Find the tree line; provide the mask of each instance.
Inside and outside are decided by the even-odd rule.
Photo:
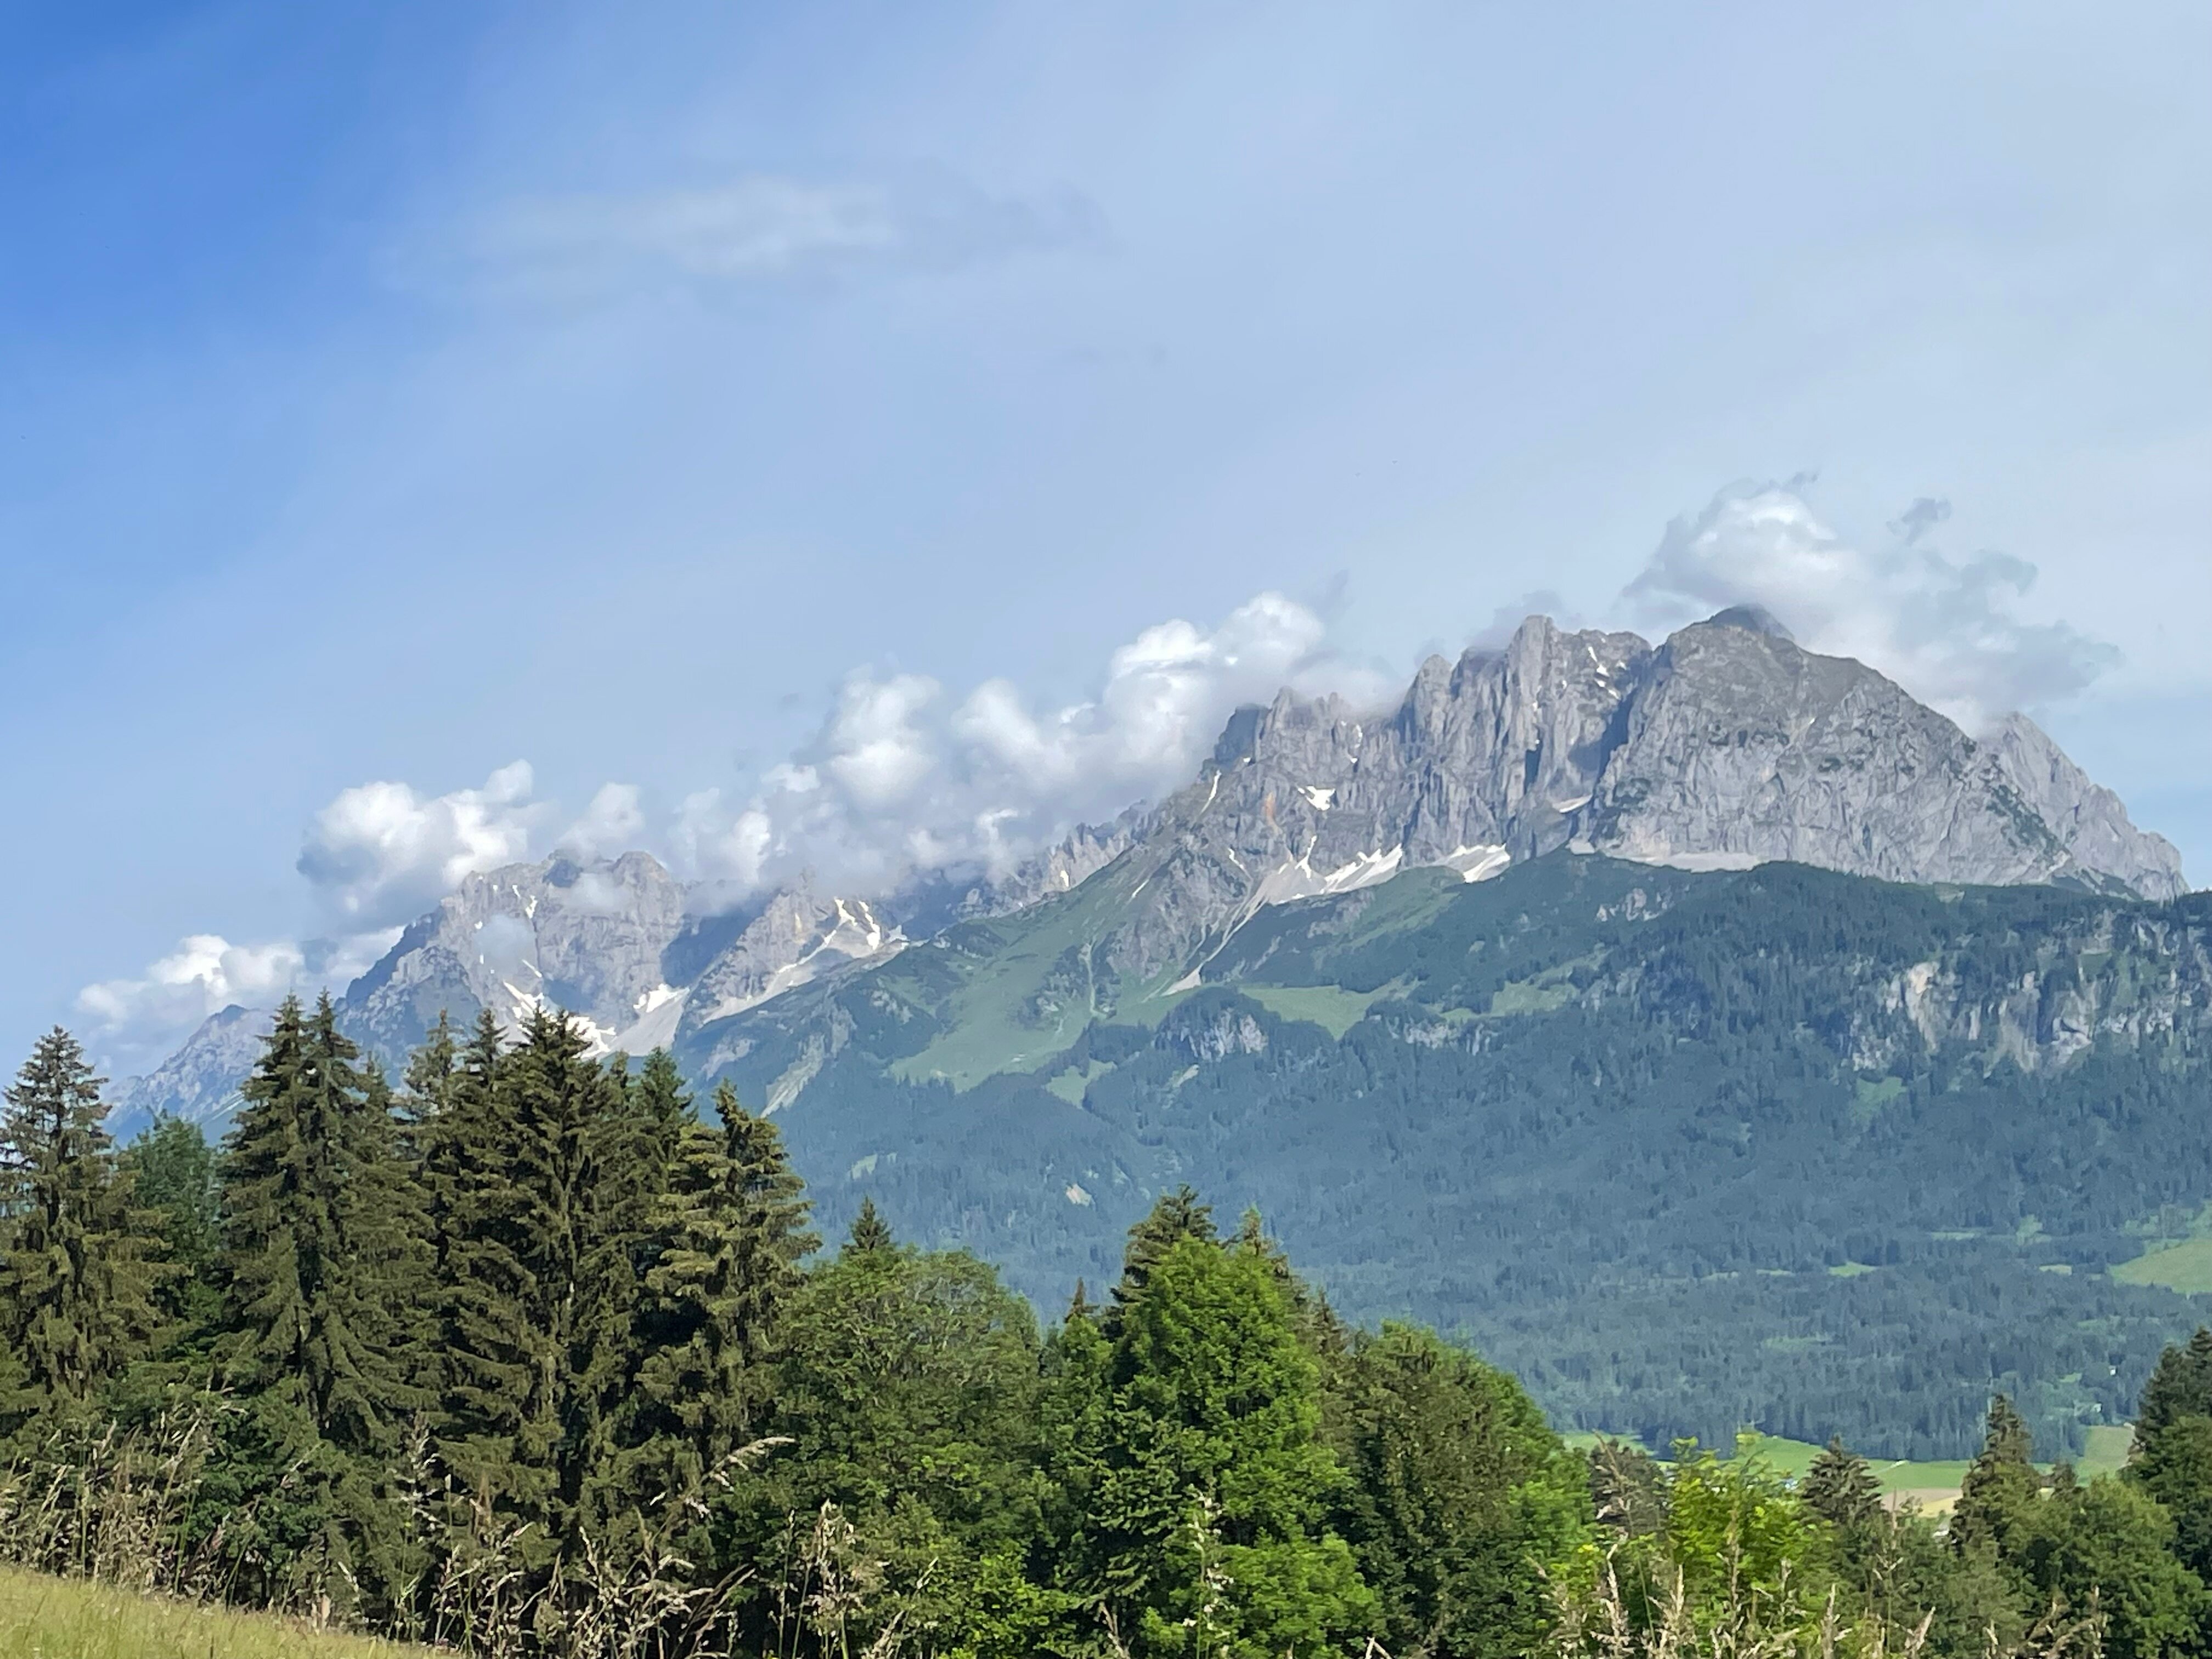
[[[2186,1655],[2212,1648],[2212,1334],[2166,1353],[2142,1399],[2136,1457],[2119,1480],[2038,1469],[2021,1416],[2002,1396],[1948,1526],[1885,1507],[1867,1465],[1837,1444],[1794,1484],[1745,1446],[1727,1458],[1685,1441],[1663,1461],[1620,1442],[1571,1450],[1513,1377],[1422,1327],[1348,1327],[1250,1213],[1226,1229],[1188,1188],[1164,1194],[1129,1234],[1118,1276],[1095,1300],[1084,1286],[1050,1330],[975,1255],[900,1243],[872,1205],[825,1250],[775,1127],[720,1087],[702,1113],[666,1054],[598,1059],[563,1017],[433,1031],[393,1087],[339,1030],[327,1001],[281,1009],[222,1146],[174,1120],[118,1149],[106,1133],[101,1083],[66,1032],[42,1038],[7,1092],[0,1138],[0,1556],[33,1565],[264,1607],[487,1656],[1218,1656],[1863,1653]]]

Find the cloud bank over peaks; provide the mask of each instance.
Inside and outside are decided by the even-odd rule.
[[[642,845],[647,822],[641,804],[641,790],[635,785],[611,782],[601,786],[582,815],[555,840],[555,848],[581,860],[615,856]],[[489,869],[504,860],[477,867]]]
[[[307,824],[298,863],[325,939],[236,945],[216,933],[193,935],[137,976],[87,986],[78,1005],[116,1054],[156,1059],[199,1021],[232,1002],[267,1006],[289,990],[340,989],[468,875],[558,852],[586,860],[641,848],[700,886],[702,908],[733,903],[806,874],[844,896],[874,898],[920,875],[1000,875],[1083,823],[1098,823],[1190,781],[1237,706],[1271,701],[1280,690],[1343,692],[1357,707],[1382,708],[1401,694],[1404,680],[1352,662],[1329,647],[1327,624],[1315,609],[1269,591],[1209,626],[1175,618],[1146,629],[1109,655],[1085,699],[1048,706],[1002,677],[957,690],[927,674],[856,668],[844,678],[815,737],[744,790],[706,787],[657,814],[635,784],[606,782],[573,818],[535,797],[532,769],[522,760],[498,768],[480,786],[426,795],[404,781],[374,781],[341,790]],[[1796,481],[1724,489],[1702,511],[1676,519],[1622,599],[1646,627],[1670,627],[1738,604],[1763,606],[1812,649],[1860,658],[1975,731],[2014,708],[2043,707],[2081,690],[2116,654],[2063,623],[2023,621],[2014,611],[2035,575],[2026,562],[1990,551],[1954,560],[1932,544],[1949,511],[1940,501],[1916,501],[1871,548],[1849,541],[1820,520]],[[1533,611],[1573,621],[1559,593],[1541,590],[1500,610],[1476,642],[1500,642]]]
[[[994,678],[957,696],[929,676],[854,672],[814,742],[764,775],[758,793],[739,806],[710,789],[684,801],[673,835],[676,854],[688,872],[743,892],[785,879],[804,867],[859,892],[878,891],[914,872],[964,868],[999,874],[1082,822],[1108,820],[1136,800],[1155,798],[1188,781],[1237,704],[1270,700],[1281,688],[1342,690],[1359,701],[1378,701],[1395,689],[1328,651],[1325,624],[1313,611],[1277,592],[1258,595],[1210,629],[1179,618],[1149,628],[1112,653],[1092,698],[1041,710],[1010,681]]]
[[[1809,649],[1866,661],[1973,732],[1986,731],[2009,712],[2048,706],[2077,694],[2118,661],[2118,651],[2063,623],[2025,622],[2014,611],[2037,574],[2032,563],[1987,550],[1955,561],[1931,544],[1931,536],[1950,515],[1948,502],[1922,497],[1890,525],[1888,543],[1867,548],[1848,542],[1820,520],[1804,496],[1809,479],[1781,484],[1736,484],[1723,490],[1703,510],[1673,520],[1651,559],[1623,593],[1648,623],[1676,623],[1734,605],[1758,605],[1772,613]]]
[[[376,781],[344,789],[311,821],[296,866],[334,918],[358,930],[403,924],[431,907],[468,874],[528,857],[533,831],[544,822],[548,809],[531,799],[534,777],[529,763],[519,760],[495,769],[481,787],[425,799],[405,782]],[[579,826],[586,834],[620,815],[621,805],[603,790]]]

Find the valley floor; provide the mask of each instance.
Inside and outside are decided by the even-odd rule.
[[[1947,1514],[1957,1499],[1970,1462],[1876,1460],[1870,1465],[1886,1503],[1894,1506],[1909,1504],[1934,1516]],[[2073,1466],[2082,1480],[2118,1473],[2126,1463],[2134,1433],[2132,1425],[2122,1425],[2087,1428],[2084,1452]],[[1758,1459],[1793,1480],[1802,1480],[1823,1448],[1812,1443],[1784,1437],[1759,1435],[1750,1443]],[[1606,1437],[1586,1431],[1565,1435],[1568,1445],[1585,1451]],[[1666,1449],[1645,1447],[1657,1455],[1665,1455]]]

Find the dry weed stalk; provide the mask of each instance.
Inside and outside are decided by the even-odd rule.
[[[107,1583],[140,1591],[204,1596],[215,1588],[214,1552],[207,1540],[198,1551],[187,1550],[185,1525],[193,1484],[213,1440],[212,1418],[204,1411],[170,1411],[143,1431],[126,1431],[112,1424],[92,1434],[58,1433],[27,1459],[0,1474],[0,1559],[43,1571]]]

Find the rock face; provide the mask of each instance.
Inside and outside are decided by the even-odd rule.
[[[1199,781],[1166,803],[1135,858],[1149,866],[1144,890],[1114,950],[1116,968],[1144,977],[1188,964],[1263,904],[1370,884],[1411,866],[1451,866],[1473,880],[1562,847],[1692,869],[1741,868],[1783,859],[1909,883],[2059,883],[2160,899],[2185,890],[2178,854],[2166,842],[2134,829],[2117,798],[2092,783],[2024,716],[1980,743],[1862,663],[1805,652],[1764,613],[1742,609],[1681,630],[1656,648],[1632,634],[1565,631],[1532,617],[1503,650],[1428,660],[1395,712],[1365,716],[1334,698],[1305,701],[1284,693],[1271,707],[1239,711]]]
[[[810,878],[777,892],[685,992],[684,1025],[694,1025],[728,1016],[846,964],[892,955],[907,944],[906,935],[869,901],[817,896]]]
[[[650,855],[635,853],[583,864],[562,856],[471,876],[431,914],[410,927],[390,952],[348,990],[339,1010],[344,1027],[374,1052],[390,1056],[418,1043],[441,1010],[463,1024],[486,1008],[510,1026],[541,1006],[563,1008],[586,1018],[602,1041],[617,1036],[672,994],[663,978],[661,957],[685,927],[683,886]]]

